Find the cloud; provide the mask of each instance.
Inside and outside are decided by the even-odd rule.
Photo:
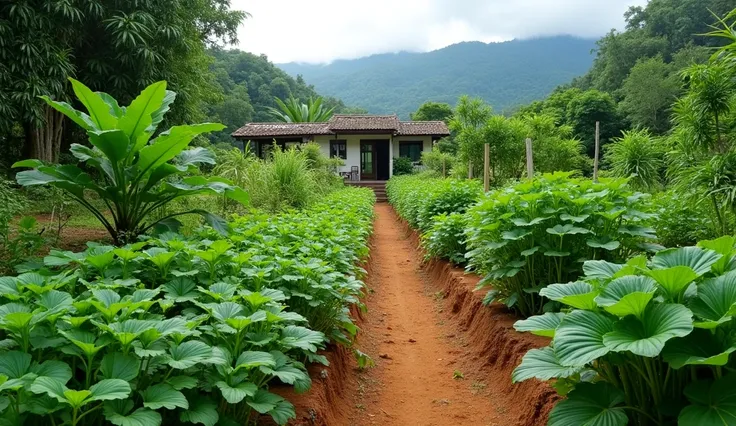
[[[631,6],[645,5],[648,0],[370,0],[232,0],[232,8],[249,11],[254,16],[246,21],[240,32],[240,49],[269,56],[276,63],[293,61],[316,63],[360,57],[372,54],[403,51],[428,51],[459,42],[480,40],[486,42],[564,34],[586,37],[600,37],[611,29],[624,27],[623,13]]]

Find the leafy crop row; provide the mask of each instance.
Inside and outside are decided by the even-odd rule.
[[[599,260],[585,262],[585,280],[567,284],[554,284],[543,290],[543,295],[566,305],[564,313],[548,313],[517,322],[515,329],[553,338],[550,346],[529,351],[513,374],[514,382],[534,378],[543,380],[556,379],[557,390],[570,395],[552,410],[549,425],[556,426],[579,424],[604,424],[613,426],[678,424],[682,426],[731,424],[736,417],[735,376],[729,354],[735,351],[733,316],[736,311],[736,265],[734,261],[736,239],[729,236],[703,242],[695,246],[660,251],[649,260],[642,256],[632,258],[623,265]]]
[[[479,182],[473,181],[432,178],[420,175],[393,177],[387,184],[387,196],[399,215],[414,228],[420,230],[424,247],[430,256],[447,259],[459,264],[465,263],[465,239],[463,235],[465,226],[463,214],[472,205],[476,203],[483,192]]]
[[[469,267],[485,276],[480,285],[491,285],[494,289],[487,300],[491,300],[494,296],[524,316],[557,309],[542,298],[540,291],[550,284],[574,281],[582,274],[582,261],[589,260],[623,261],[632,254],[661,248],[653,243],[655,236],[650,224],[654,217],[648,195],[631,191],[628,187],[626,179],[601,179],[597,184],[588,179],[572,178],[570,172],[541,175],[531,181],[526,181],[491,192],[468,212],[467,238]]]
[[[367,253],[367,238],[370,233],[374,196],[370,190],[348,189],[334,193],[313,209],[274,216],[252,215],[234,220],[227,238],[208,228],[189,239],[170,232],[119,248],[93,244],[83,253],[53,251],[40,264],[26,263],[20,276],[0,278],[0,424],[92,425],[105,423],[126,426],[191,423],[200,424],[254,424],[260,415],[268,415],[282,425],[295,415],[290,403],[268,389],[275,383],[293,385],[298,392],[306,391],[311,383],[305,367],[308,362],[327,362],[318,352],[329,340],[345,340],[356,330],[347,314],[348,304],[357,303],[362,290],[360,261]]]

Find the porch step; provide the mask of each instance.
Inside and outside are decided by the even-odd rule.
[[[372,189],[375,193],[377,202],[382,203],[387,202],[386,187],[385,189],[386,181],[354,181],[356,182],[347,181],[346,184],[352,186],[360,187],[364,187]]]

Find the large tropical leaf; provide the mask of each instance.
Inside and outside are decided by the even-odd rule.
[[[89,390],[90,392],[89,401],[98,401],[109,400],[124,399],[128,397],[131,391],[129,383],[123,380],[117,379],[104,379],[91,386]]]
[[[229,385],[223,381],[217,381],[215,384],[220,390],[224,399],[231,404],[238,404],[247,397],[254,396],[259,387],[256,384],[248,382],[243,382],[233,386]]]
[[[110,401],[105,403],[104,408],[104,414],[106,419],[111,423],[117,426],[159,426],[162,421],[161,415],[155,411],[145,408],[140,408],[131,413],[127,414],[133,407],[133,401]]]
[[[174,158],[178,155],[188,146],[192,139],[200,134],[209,132],[222,130],[225,126],[221,124],[211,123],[202,123],[204,124],[177,126],[173,127],[159,136],[148,145],[141,149],[139,155],[138,168],[140,173],[146,173],[152,170]]]
[[[646,273],[657,282],[664,292],[666,297],[670,300],[677,301],[679,297],[692,282],[699,276],[697,272],[689,266],[680,265],[671,267],[664,269],[656,269],[648,271]]]
[[[579,281],[566,284],[553,284],[548,286],[540,291],[540,295],[578,309],[591,310],[595,310],[597,307],[595,300],[599,293],[589,284],[585,282]]]
[[[119,121],[118,128],[125,132],[130,141],[134,143],[130,150],[133,155],[141,148],[140,142],[144,143],[148,140],[141,137],[143,133],[152,123],[152,115],[162,106],[166,93],[166,81],[160,81],[149,86],[140,93],[126,109],[125,114]]]
[[[622,317],[630,315],[640,316],[654,296],[657,287],[655,281],[648,277],[631,275],[615,279],[608,284],[599,296],[595,299],[596,303],[610,313],[617,316]]]
[[[722,366],[727,364],[731,353],[736,351],[736,339],[732,336],[727,336],[723,338],[717,337],[708,330],[696,329],[691,333],[685,337],[675,338],[667,342],[662,352],[663,359],[674,369],[679,369],[686,365],[713,365]]]
[[[556,330],[553,342],[556,354],[562,365],[567,366],[582,366],[608,353],[610,349],[603,343],[604,336],[614,329],[614,321],[606,315],[592,311],[574,310],[566,316]]]
[[[692,312],[683,305],[675,304],[665,304],[657,303],[649,305],[640,318],[629,316],[615,323],[614,330],[606,334],[603,338],[604,345],[612,351],[619,352],[627,351],[645,357],[655,357],[660,354],[666,342],[675,337],[684,337],[693,331],[692,318]]]
[[[736,270],[712,279],[705,280],[702,284],[698,286],[697,297],[691,300],[689,306],[696,318],[695,327],[702,328],[714,328],[721,324],[728,322],[736,312]]]
[[[212,348],[203,342],[194,340],[185,342],[171,349],[167,360],[167,364],[176,369],[185,369],[206,361],[212,354]]]
[[[207,398],[199,397],[190,402],[190,408],[180,414],[180,421],[189,423],[200,424],[207,426],[215,426],[219,420],[219,416],[217,410],[217,405]]]
[[[100,95],[96,93],[80,82],[72,78],[69,78],[76,96],[88,111],[89,117],[98,129],[105,130],[115,129],[117,125],[118,121],[117,117],[112,114],[110,107]]]
[[[544,381],[552,379],[564,378],[569,377],[581,372],[585,368],[582,366],[563,366],[557,357],[553,348],[548,346],[540,349],[532,349],[525,354],[520,365],[515,368],[512,374],[512,380],[514,383],[534,378]]]
[[[566,315],[562,313],[550,313],[552,312],[541,315],[533,316],[524,320],[517,321],[514,325],[515,330],[521,332],[530,332],[533,334],[546,337],[553,337],[556,329]]]
[[[625,399],[623,392],[605,382],[593,383],[579,383],[566,399],[559,402],[550,413],[548,426],[626,426],[629,420],[623,407],[621,406]]]
[[[730,374],[718,380],[705,380],[693,382],[686,387],[684,392],[691,404],[682,410],[678,419],[678,426],[733,426],[736,422],[736,375]]]
[[[144,407],[156,410],[163,408],[170,410],[178,408],[189,409],[189,404],[185,396],[179,391],[175,389],[169,384],[164,383],[154,385],[141,392]]]
[[[659,252],[653,257],[651,262],[653,267],[657,269],[662,269],[671,268],[677,266],[687,266],[693,269],[699,276],[711,271],[711,266],[717,262],[723,256],[711,250],[704,250],[698,247],[683,247],[664,250]]]

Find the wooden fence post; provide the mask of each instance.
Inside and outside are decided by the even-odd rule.
[[[595,147],[594,160],[593,181],[598,183],[599,156],[600,146],[600,122],[596,120],[595,139]]]
[[[442,162],[442,175],[444,179],[446,176],[446,159],[443,155]]]
[[[526,148],[527,170],[527,174],[528,178],[533,178],[534,172],[533,159],[532,142],[532,138],[526,138]]]
[[[468,171],[468,179],[472,179],[473,177],[473,169],[472,160],[469,160]]]
[[[490,188],[489,189],[490,175],[490,146],[487,142],[484,146],[484,169],[483,173],[484,185],[484,192],[488,192]]]

